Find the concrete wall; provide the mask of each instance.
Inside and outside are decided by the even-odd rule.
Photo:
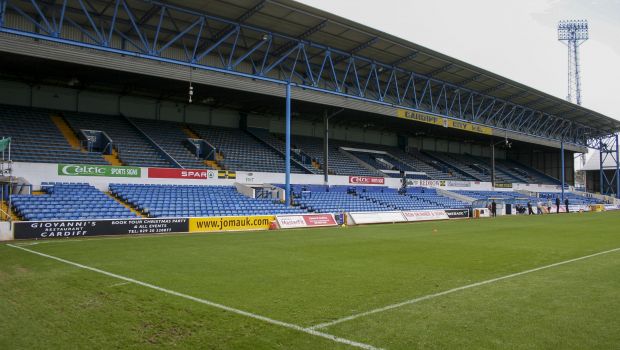
[[[7,81],[0,80],[0,103],[5,104],[9,104],[27,106],[31,106],[31,88],[27,84],[15,82]]]

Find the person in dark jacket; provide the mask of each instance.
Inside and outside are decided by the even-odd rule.
[[[491,213],[493,217],[496,217],[497,215],[497,206],[495,200],[493,200],[491,204]]]
[[[569,199],[567,198],[566,197],[564,201],[566,213],[569,213]]]
[[[560,203],[560,198],[558,197],[556,197],[556,201],[557,213],[559,213],[560,207],[561,201]]]
[[[532,209],[532,205],[530,201],[528,201],[527,205],[528,211],[528,215],[532,215],[534,214]]]

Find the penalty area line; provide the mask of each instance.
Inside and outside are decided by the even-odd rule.
[[[127,282],[135,284],[164,293],[206,305],[250,318],[262,321],[271,324],[301,332],[326,339],[339,343],[366,350],[380,350],[380,348],[367,344],[351,340],[294,324],[281,321],[224,305],[204,299],[161,287],[145,282],[99,269],[47,254],[12,244],[7,244],[7,246],[70,265],[79,268],[94,272]]]
[[[436,293],[415,298],[398,303],[356,314],[355,314],[331,321],[315,325],[307,328],[314,330],[325,328],[367,316],[391,310],[405,306],[415,304],[427,300],[450,294],[464,290],[490,284],[512,278],[563,265],[603,255],[615,252],[620,251],[620,247],[614,249],[608,250],[580,257],[559,262],[531,269],[503,276],[462,286]]]

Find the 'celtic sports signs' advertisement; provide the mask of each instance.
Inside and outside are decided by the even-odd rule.
[[[114,177],[141,177],[141,169],[138,167],[114,166],[85,165],[73,164],[58,164],[58,175],[65,176],[91,176]]]

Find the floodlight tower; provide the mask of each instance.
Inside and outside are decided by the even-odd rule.
[[[576,104],[581,105],[581,91],[580,68],[579,62],[578,47],[589,38],[588,28],[588,24],[587,20],[567,20],[558,22],[558,40],[566,44],[568,48],[568,91],[567,100]]]

